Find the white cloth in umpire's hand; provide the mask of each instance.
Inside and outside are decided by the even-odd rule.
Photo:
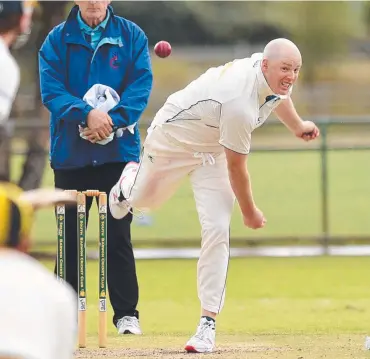
[[[115,90],[108,86],[100,84],[95,84],[87,91],[83,98],[84,101],[92,107],[104,112],[107,113],[119,103],[120,97]],[[124,129],[128,129],[133,134],[136,123],[123,129],[119,128],[116,132],[116,136],[121,137]],[[107,138],[97,142],[97,144],[104,145],[112,141],[114,137],[113,131]],[[85,129],[79,126],[80,137],[86,140],[86,136],[83,136],[83,130]]]

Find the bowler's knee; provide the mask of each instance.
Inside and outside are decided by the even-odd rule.
[[[221,220],[217,221],[206,221],[201,224],[202,228],[202,241],[211,241],[214,245],[222,243],[229,243],[230,229],[230,222],[225,220]]]

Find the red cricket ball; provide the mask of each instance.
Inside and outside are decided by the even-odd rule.
[[[172,49],[170,43],[166,41],[159,41],[154,47],[154,51],[157,56],[163,58],[164,58],[168,57],[171,53]]]

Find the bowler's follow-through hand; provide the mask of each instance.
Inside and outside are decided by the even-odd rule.
[[[303,121],[302,124],[297,132],[295,133],[296,137],[300,138],[307,142],[316,139],[320,134],[319,128],[311,121]]]
[[[253,210],[250,214],[246,215],[243,215],[243,220],[245,225],[250,228],[253,229],[257,229],[262,228],[266,225],[265,224],[267,221],[263,214],[261,210],[260,210],[256,207],[255,206]]]

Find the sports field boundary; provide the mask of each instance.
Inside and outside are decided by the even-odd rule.
[[[255,248],[242,248],[234,247],[230,249],[230,258],[243,257],[307,257],[322,256],[326,255],[331,256],[370,256],[370,245],[346,245],[342,246],[338,245],[329,246],[325,249],[321,246],[267,246]],[[174,259],[198,259],[201,248],[139,248],[134,250],[134,255],[137,260]],[[37,259],[52,259],[56,256],[49,252],[37,252],[35,251],[30,254]],[[86,254],[88,259],[93,260],[98,260],[99,256],[98,250],[88,250]]]

